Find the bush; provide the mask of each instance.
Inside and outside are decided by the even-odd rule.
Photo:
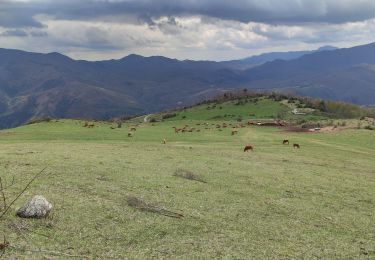
[[[178,115],[175,113],[167,113],[163,115],[162,114],[162,118],[163,120],[175,117]]]
[[[29,125],[39,123],[46,122],[50,122],[52,119],[49,117],[45,117],[43,118],[33,119],[27,122],[26,124]]]

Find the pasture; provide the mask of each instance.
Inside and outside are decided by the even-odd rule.
[[[12,199],[38,171],[47,166],[46,173],[32,184],[0,222],[0,235],[4,234],[11,246],[5,250],[5,258],[29,259],[78,257],[91,259],[210,258],[254,259],[319,258],[332,259],[375,258],[375,131],[353,129],[329,133],[295,133],[272,127],[247,126],[238,130],[238,134],[232,136],[230,127],[219,130],[214,126],[224,122],[238,124],[234,119],[215,119],[210,113],[199,119],[198,113],[188,111],[187,119],[177,118],[158,123],[140,123],[132,137],[128,137],[128,129],[134,125],[126,122],[121,128],[111,129],[109,123],[97,121],[92,129],[82,127],[85,121],[61,120],[28,125],[0,132],[0,171],[5,184],[15,178],[15,185],[5,191],[7,198]],[[49,218],[36,220],[16,218],[15,211],[33,194],[42,194],[55,206]],[[130,196],[183,215],[183,218],[174,218],[129,206],[127,200]],[[182,169],[195,174],[203,181],[182,178],[175,172]],[[173,128],[186,126],[195,128],[194,132],[176,133]],[[243,152],[245,144],[251,144],[255,151]],[[288,139],[291,145],[282,145],[283,139]],[[298,143],[302,149],[293,149],[293,143]]]

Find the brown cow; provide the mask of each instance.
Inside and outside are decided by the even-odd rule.
[[[300,145],[295,143],[294,145],[293,143],[293,148],[295,148],[300,149]]]
[[[289,145],[289,140],[285,140],[287,139],[283,140],[283,144],[285,144]]]
[[[96,125],[93,123],[85,122],[83,127],[90,128],[92,128]]]
[[[246,152],[250,150],[253,151],[253,146],[249,145],[246,145],[244,149],[244,152]]]

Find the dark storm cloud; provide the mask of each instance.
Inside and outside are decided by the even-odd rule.
[[[1,3],[1,0],[0,1],[0,26],[5,27],[14,28],[35,27],[39,28],[43,27],[42,24],[33,18],[33,13],[28,11],[27,9],[16,7],[11,4],[7,4]]]
[[[339,0],[261,0],[239,0],[235,1],[221,0],[182,0],[178,1],[164,0],[147,0],[99,1],[89,0],[79,1],[65,0],[59,4],[60,8],[60,12],[55,12],[56,16],[64,17],[68,15],[71,18],[88,18],[98,15],[108,15],[135,14],[145,17],[149,16],[153,17],[164,16],[187,15],[201,15],[244,22],[248,22],[252,21],[269,23],[310,22],[319,22],[338,23],[342,22],[366,20],[375,17],[375,2],[372,0]]]
[[[0,25],[4,27],[39,27],[43,26],[34,18],[38,14],[47,14],[59,19],[65,19],[88,20],[109,17],[116,17],[120,19],[127,15],[135,15],[140,21],[152,24],[152,17],[168,16],[201,15],[226,20],[233,20],[243,22],[284,23],[300,23],[313,22],[340,23],[366,20],[375,17],[375,1],[371,0],[264,0],[239,0],[235,1],[221,0],[106,0],[38,0],[22,1],[0,0]]]
[[[0,47],[11,48],[18,48],[31,51],[59,51],[77,58],[90,59],[117,58],[133,52],[145,55],[164,55],[176,58],[211,59],[218,60],[238,58],[267,51],[306,49],[313,49],[320,45],[332,44],[343,47],[356,45],[373,41],[375,30],[375,0],[197,0],[0,0]]]

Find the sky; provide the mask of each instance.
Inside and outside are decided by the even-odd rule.
[[[0,48],[9,48],[37,52],[59,52],[76,59],[97,60],[118,59],[133,53],[146,56],[162,55],[170,58],[200,60],[231,60],[271,51],[311,50],[323,46],[349,47],[369,43],[375,41],[375,0],[369,0],[0,0]]]

